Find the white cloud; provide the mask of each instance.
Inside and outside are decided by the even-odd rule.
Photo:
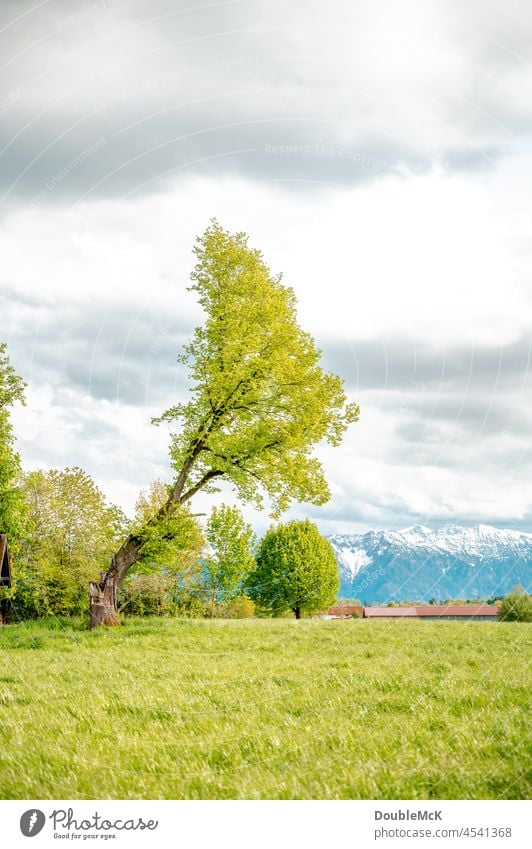
[[[325,144],[382,160],[392,169],[408,166],[425,170],[441,158],[454,167],[486,165],[501,158],[519,134],[532,130],[527,94],[530,89],[532,50],[527,28],[528,7],[524,0],[514,4],[515,20],[506,8],[482,2],[457,3],[452,0],[332,0],[325,4],[316,0],[257,0],[253,3],[217,3],[179,9],[163,0],[145,3],[101,5],[101,11],[61,27],[72,4],[39,4],[32,15],[10,31],[2,101],[3,181],[10,198],[33,198],[75,157],[103,137],[105,146],[61,182],[46,202],[90,191],[98,196],[138,190],[143,184],[180,168],[184,174],[202,168],[268,179],[336,180],[345,185],[379,175],[373,168],[344,168],[340,156],[329,162],[315,157],[265,158],[265,143]]]
[[[444,374],[446,351],[486,351],[527,338],[532,320],[532,201],[524,176],[531,168],[529,92],[532,54],[525,2],[456,4],[450,0],[383,0],[223,3],[187,12],[138,0],[128,5],[104,4],[94,14],[72,17],[70,3],[42,4],[12,31],[1,111],[4,153],[0,154],[10,196],[0,222],[3,331],[17,366],[30,383],[28,408],[16,412],[15,423],[26,467],[82,464],[111,497],[131,510],[139,489],[153,478],[168,476],[167,435],[148,424],[151,417],[184,392],[184,374],[174,365],[178,347],[202,317],[188,285],[194,239],[215,215],[230,230],[245,230],[271,266],[297,292],[300,320],[324,348],[343,348],[343,373],[356,385],[356,345],[382,342],[385,360],[390,339],[416,351],[438,350]],[[387,368],[381,383],[361,382],[362,419],[338,450],[321,449],[334,492],[330,505],[312,513],[329,529],[410,522],[409,516],[524,520],[531,507],[521,458],[528,447],[523,428],[503,421],[527,387],[509,384],[512,350],[505,359],[505,395],[488,363],[467,382],[453,360],[450,385],[431,385],[423,406],[413,390],[392,407]],[[106,142],[61,179],[33,206],[27,203],[77,155],[101,137]],[[499,403],[489,430],[482,418],[494,399]],[[267,520],[248,509],[245,514],[262,528]],[[212,501],[200,495],[195,509],[205,510]],[[19,62],[14,54],[35,42]]]
[[[40,381],[31,387],[29,405],[15,419],[27,464],[83,464],[110,494],[131,510],[137,491],[154,477],[168,475],[167,435],[149,425],[150,416],[161,411],[149,404],[149,386],[159,367],[169,368],[179,351],[165,350],[160,361],[153,353],[166,321],[174,316],[190,330],[201,317],[191,293],[186,292],[193,240],[214,213],[230,230],[246,229],[275,272],[281,270],[298,295],[300,321],[324,343],[342,340],[353,347],[353,372],[357,340],[399,337],[435,346],[444,352],[457,344],[500,345],[519,338],[530,326],[530,290],[525,270],[530,261],[523,235],[531,229],[528,201],[515,190],[513,164],[509,171],[514,209],[505,204],[504,170],[492,178],[489,192],[484,177],[446,177],[438,173],[400,178],[391,176],[379,183],[341,192],[322,192],[317,205],[306,196],[240,180],[193,178],[160,195],[124,202],[85,202],[68,212],[57,209],[21,211],[3,223],[4,280],[21,301],[6,300],[4,313],[14,345],[26,321],[32,321],[33,351],[28,378]],[[448,441],[453,468],[438,468],[438,457],[427,441],[438,425],[420,417],[414,387],[395,411],[383,407],[386,379],[379,393],[359,393],[363,421],[351,429],[342,448],[324,452],[335,498],[319,515],[325,523],[350,506],[354,516],[363,500],[364,522],[382,521],[384,516],[415,514],[444,517],[463,512],[493,520],[498,513],[520,516],[529,502],[526,487],[519,481],[504,487],[481,468],[486,461],[486,435],[478,433],[479,448],[455,450],[456,430],[439,427],[442,451]],[[108,370],[118,390],[115,402],[90,396],[91,380],[83,389],[71,385],[67,360],[75,355],[82,359],[84,307],[103,315],[87,342],[86,357],[94,374]],[[62,315],[66,324],[57,340],[63,353],[53,366],[38,361],[40,335],[61,327]],[[419,422],[420,443],[406,462],[397,426],[411,415]],[[139,327],[135,315],[150,307],[162,316],[153,341],[134,339]],[[136,364],[139,386],[135,404],[119,394],[130,360]],[[182,390],[182,372],[173,394],[162,403],[167,407]],[[419,466],[423,452],[432,459],[433,466]],[[117,333],[102,346],[101,337]],[[472,466],[462,467],[468,455]]]
[[[30,385],[27,394],[27,406],[14,409],[13,420],[19,449],[26,469],[81,466],[92,476],[111,501],[115,501],[131,514],[140,489],[147,487],[154,478],[169,479],[168,433],[151,425],[150,417],[159,411],[96,399],[85,393],[71,389],[54,387],[47,384],[40,386]]]
[[[54,305],[83,303],[151,307],[173,312],[193,324],[200,316],[192,295],[186,291],[195,236],[205,228],[211,215],[218,216],[227,228],[247,230],[274,270],[283,270],[286,282],[294,287],[299,298],[301,321],[321,337],[353,339],[383,337],[396,333],[445,345],[465,338],[473,344],[502,344],[514,339],[529,327],[530,288],[523,274],[523,261],[530,269],[530,258],[520,240],[532,228],[532,212],[528,198],[514,198],[514,211],[501,214],[481,177],[431,175],[386,178],[377,183],[340,192],[324,191],[318,199],[236,179],[191,178],[163,194],[135,201],[86,203],[67,212],[56,209],[22,211],[8,218],[0,229],[4,246],[3,277],[6,286]]]

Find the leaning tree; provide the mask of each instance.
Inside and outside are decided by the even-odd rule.
[[[90,626],[118,624],[116,605],[117,593],[124,576],[136,564],[153,535],[166,538],[178,533],[188,503],[199,490],[211,491],[218,480],[230,480],[242,500],[260,508],[265,496],[270,500],[273,515],[279,515],[293,500],[322,504],[328,500],[330,493],[320,462],[311,452],[322,439],[338,446],[348,424],[358,419],[359,407],[347,402],[341,378],[320,368],[321,353],[311,336],[297,325],[295,293],[281,283],[281,277],[272,275],[260,252],[249,247],[245,233],[230,234],[215,221],[197,241],[194,251],[197,258],[190,289],[196,292],[205,313],[205,322],[197,328],[178,360],[187,367],[190,380],[190,401],[172,406],[153,423],[168,423],[172,429],[170,453],[175,476],[166,501],[142,527],[130,533],[113,557],[98,583],[91,583]]]

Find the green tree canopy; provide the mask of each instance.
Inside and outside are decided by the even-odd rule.
[[[7,533],[12,553],[16,552],[21,539],[28,532],[27,515],[24,500],[20,487],[21,481],[21,472],[20,459],[14,448],[14,435],[10,417],[11,408],[16,403],[24,403],[25,384],[12,367],[7,352],[6,343],[0,343],[0,533]]]
[[[257,555],[257,567],[250,577],[248,594],[259,603],[271,609],[275,615],[291,608],[298,619],[304,613],[311,613],[325,609],[334,602],[339,588],[338,566],[332,546],[319,532],[316,526],[308,520],[294,521],[271,527],[262,540]]]
[[[89,580],[97,578],[124,531],[126,520],[119,508],[107,504],[103,495],[87,473],[79,468],[66,468],[65,470],[35,471],[25,475],[23,489],[32,525],[32,532],[22,549],[15,573],[15,609],[19,614],[37,616],[55,614],[65,615],[82,612],[86,607],[86,590]]]
[[[171,456],[177,478],[175,496],[185,501],[215,478],[228,477],[243,500],[261,507],[264,494],[270,497],[276,515],[286,509],[292,500],[323,504],[331,495],[320,463],[311,453],[321,439],[337,446],[348,424],[358,419],[359,407],[347,403],[340,377],[323,371],[320,365],[321,352],[310,335],[297,326],[295,293],[270,272],[259,251],[249,247],[245,233],[229,234],[215,222],[198,241],[195,251],[197,258],[191,289],[196,292],[207,317],[179,358],[191,376],[191,397],[189,402],[170,407],[155,423],[167,422],[179,429],[172,435]]]
[[[229,602],[239,594],[245,581],[255,566],[255,561],[252,550],[255,538],[252,527],[245,522],[238,508],[222,505],[213,509],[208,521],[206,535],[210,551],[205,558],[204,568],[205,580],[212,606],[217,602]]]
[[[187,584],[187,576],[194,577],[200,570],[199,556],[205,543],[205,537],[201,527],[186,505],[181,506],[170,513],[163,510],[171,492],[171,486],[156,478],[147,489],[140,492],[135,508],[135,516],[132,526],[132,532],[145,540],[135,571],[140,572],[156,571],[163,570]],[[162,515],[158,522],[149,521],[160,511]]]

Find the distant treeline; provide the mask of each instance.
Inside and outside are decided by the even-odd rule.
[[[488,604],[486,605],[500,604],[505,595],[494,595],[487,597],[461,598],[445,598],[439,599],[433,598],[428,601],[416,599],[407,599],[399,601],[390,601],[381,604],[381,606],[394,607],[403,607],[433,605],[458,606]],[[335,602],[335,606],[342,606],[359,605],[365,607],[375,603],[371,603],[366,600],[361,600],[342,597]],[[519,586],[510,591],[511,593],[520,592],[524,592],[524,588]]]

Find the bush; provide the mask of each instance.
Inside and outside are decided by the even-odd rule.
[[[172,576],[162,573],[154,573],[152,574],[140,574],[134,575],[124,581],[120,594],[120,610],[127,615],[138,616],[150,615],[163,616],[176,615],[177,607],[174,597],[175,591],[175,580]]]
[[[206,603],[201,593],[190,589],[183,589],[178,594],[176,606],[176,615],[181,617],[195,619],[204,618],[206,615]]]
[[[499,613],[499,621],[505,621],[532,622],[532,597],[525,593],[508,595],[502,602]]]
[[[254,601],[245,595],[240,595],[233,599],[227,606],[227,617],[233,619],[254,618],[256,607]]]
[[[226,604],[222,602],[214,602],[211,600],[203,602],[203,617],[210,619],[216,619],[227,618]]]
[[[20,567],[13,586],[8,597],[12,600],[12,607],[11,616],[14,621],[23,621],[29,619],[44,618],[54,616],[70,616],[83,615],[87,609],[87,581],[82,585],[76,584],[69,574],[63,575],[50,573],[46,580],[44,571],[36,577],[34,571],[27,570],[23,572]]]

